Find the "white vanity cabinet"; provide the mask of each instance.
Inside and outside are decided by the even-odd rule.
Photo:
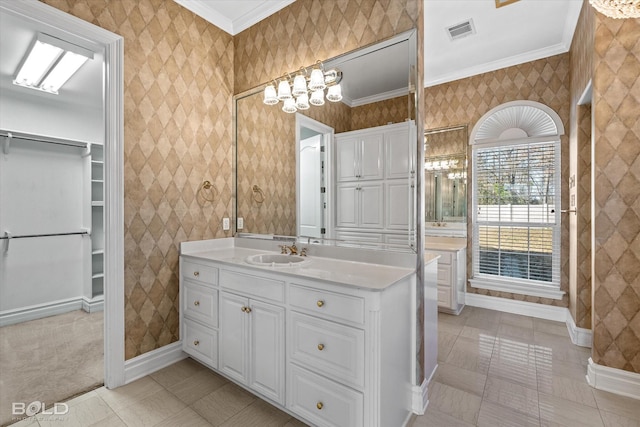
[[[435,246],[439,249],[433,249],[430,247],[427,239],[425,246],[425,251],[439,255],[437,271],[438,303],[439,310],[445,312],[458,315],[464,306],[464,295],[466,287],[466,248],[455,248],[445,249],[441,245]]]
[[[405,425],[411,415],[415,344],[413,336],[415,305],[415,275],[410,268],[391,267],[374,264],[363,264],[360,269],[351,262],[310,257],[309,271],[305,273],[305,267],[292,269],[255,267],[243,262],[249,252],[234,248],[216,252],[223,262],[214,256],[181,255],[181,320],[183,351],[233,381],[311,425],[330,427],[373,427]],[[358,284],[346,285],[332,280],[362,280]]]
[[[381,182],[373,181],[375,182],[364,182],[346,183],[338,184],[337,189],[337,207],[336,226],[341,227],[364,228],[384,228],[384,188]]]

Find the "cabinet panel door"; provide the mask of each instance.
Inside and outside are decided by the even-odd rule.
[[[336,226],[343,227],[358,227],[358,203],[357,199],[359,191],[357,188],[359,188],[357,184],[353,183],[354,184],[340,184],[337,186],[336,197]]]
[[[343,181],[349,181],[356,180],[356,170],[358,158],[359,143],[357,137],[350,137],[348,138],[336,138],[336,159],[337,167],[336,174],[338,182]]]
[[[412,167],[412,154],[410,147],[409,132],[408,128],[386,132],[385,137],[385,141],[386,155],[385,153],[386,178],[403,178],[408,177]]]
[[[371,180],[372,179],[383,179],[384,163],[384,143],[383,134],[379,134],[372,134],[361,137],[361,150],[358,174],[361,179]]]
[[[380,183],[362,183],[359,190],[358,190],[360,202],[359,217],[359,226],[365,228],[384,228],[384,208],[383,185]]]
[[[386,183],[386,190],[387,202],[385,203],[386,209],[386,213],[385,217],[386,221],[386,228],[390,229],[409,230],[409,213],[411,188],[407,179],[401,179]]]
[[[248,306],[248,299],[224,292],[220,292],[219,301],[219,322],[220,326],[219,339],[219,366],[221,371],[238,381],[244,384],[248,384],[248,360],[247,356],[248,346],[248,314],[241,309]]]
[[[249,315],[251,341],[250,364],[250,377],[249,386],[260,393],[276,402],[284,405],[285,401],[284,384],[284,369],[285,365],[284,344],[284,319],[285,313],[284,308],[252,300],[250,304],[251,311]]]

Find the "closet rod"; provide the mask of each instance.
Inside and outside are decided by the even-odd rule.
[[[5,137],[11,139],[19,139],[52,144],[68,146],[81,148],[85,148],[89,145],[87,142],[70,140],[40,135],[17,132],[4,130],[0,130],[0,137]]]
[[[41,234],[23,235],[10,235],[0,236],[0,239],[4,239],[8,240],[11,239],[26,238],[45,237],[57,236],[76,235],[87,235],[90,233],[87,231],[81,231],[79,232],[56,233]]]

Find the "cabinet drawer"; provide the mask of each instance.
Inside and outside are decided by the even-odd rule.
[[[444,285],[451,286],[451,266],[449,265],[442,265],[438,264],[437,281],[438,285]]]
[[[187,261],[183,261],[181,274],[185,279],[194,280],[204,284],[212,285],[216,285],[218,282],[218,269],[214,267],[208,266]]]
[[[311,314],[326,318],[363,324],[364,323],[365,303],[364,299],[352,296],[321,290],[310,288],[292,284],[290,287],[290,305],[301,309]]]
[[[315,372],[329,376],[336,380],[357,388],[362,388],[364,384],[364,331],[362,330],[298,313],[292,312],[291,317],[289,354],[291,359],[310,369]]]
[[[449,287],[438,286],[438,305],[449,307],[451,306],[451,288]]]
[[[289,373],[288,404],[289,409],[317,426],[346,427],[358,427],[363,426],[363,395],[353,390],[292,364]]]
[[[183,311],[184,315],[191,318],[202,322],[209,326],[214,327],[218,327],[218,290],[193,283],[185,280],[183,287],[184,292],[183,299]]]
[[[271,279],[233,271],[225,270],[220,271],[220,285],[232,291],[236,291],[245,295],[256,296],[279,302],[284,302],[284,282],[280,280]]]
[[[203,326],[187,319],[184,319],[184,329],[183,350],[195,358],[212,367],[217,369],[218,365],[218,338],[217,331]]]

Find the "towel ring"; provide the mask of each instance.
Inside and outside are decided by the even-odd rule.
[[[210,202],[214,202],[215,198],[215,190],[212,183],[208,180],[205,180],[201,185],[198,191],[203,200]],[[207,191],[209,195],[208,198],[203,191],[203,190],[207,190]]]
[[[265,198],[264,194],[262,190],[259,186],[255,185],[252,187],[253,195],[253,199],[256,203],[260,204],[264,202]]]

